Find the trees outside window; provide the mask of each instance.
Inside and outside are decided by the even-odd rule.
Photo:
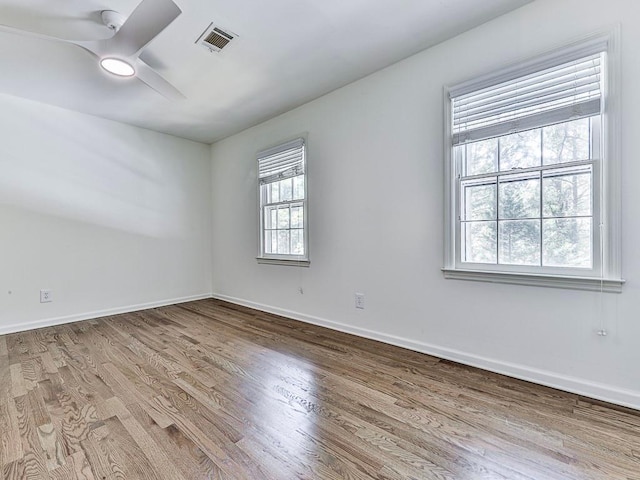
[[[591,269],[593,265],[593,233],[594,214],[592,189],[594,181],[591,132],[597,129],[591,125],[600,121],[594,116],[462,145],[455,147],[455,156],[460,159],[461,249],[462,261],[471,263],[561,267]]]

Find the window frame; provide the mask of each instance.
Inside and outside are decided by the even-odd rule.
[[[611,31],[596,34],[569,45],[453,86],[444,87],[445,138],[444,199],[445,208],[444,257],[444,278],[551,287],[557,287],[597,291],[620,292],[624,283],[621,276],[620,193],[619,116],[619,27]],[[500,83],[506,80],[567,62],[593,51],[594,47],[601,47],[608,55],[603,69],[604,77],[600,129],[599,136],[600,160],[592,163],[593,225],[592,229],[593,269],[553,267],[529,267],[518,265],[480,264],[461,261],[461,183],[458,177],[461,166],[454,153],[451,91],[472,91]],[[602,226],[598,231],[598,215]]]
[[[256,153],[256,162],[257,174],[256,174],[258,194],[258,223],[259,227],[258,240],[258,254],[256,257],[257,263],[266,264],[300,266],[306,267],[310,265],[309,254],[309,231],[308,208],[308,160],[307,135],[300,135],[295,138],[279,143],[271,147],[262,150]],[[275,154],[279,151],[283,151],[300,141],[302,145],[304,171],[302,174],[304,177],[304,198],[272,203],[267,203],[266,194],[267,189],[260,183],[259,172],[259,167],[260,159],[266,156]],[[272,206],[286,205],[285,204],[291,205],[296,204],[301,204],[303,211],[303,235],[304,255],[286,254],[272,254],[266,252],[266,240],[265,236],[266,220],[264,214],[266,208]]]

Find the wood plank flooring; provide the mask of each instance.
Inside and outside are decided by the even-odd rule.
[[[131,479],[174,480],[225,479],[563,479],[640,479],[640,416],[572,395],[390,346],[217,301],[207,300],[14,334],[0,337],[0,470],[2,479]]]

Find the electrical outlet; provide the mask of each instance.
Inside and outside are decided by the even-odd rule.
[[[360,309],[364,309],[365,307],[365,295],[362,293],[356,293],[355,296],[355,308]]]
[[[40,303],[45,303],[52,302],[53,300],[52,291],[47,289],[44,289],[40,290]]]

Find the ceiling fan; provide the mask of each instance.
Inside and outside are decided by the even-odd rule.
[[[101,40],[69,40],[1,25],[0,30],[6,32],[76,45],[92,53],[99,61],[102,68],[111,74],[123,77],[135,77],[168,99],[185,99],[184,95],[180,92],[157,72],[140,58],[143,49],[183,12],[172,0],[143,0],[126,20],[117,12],[106,10],[101,13],[102,20],[109,28],[115,32],[112,37]]]

